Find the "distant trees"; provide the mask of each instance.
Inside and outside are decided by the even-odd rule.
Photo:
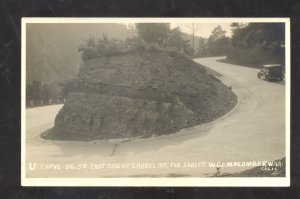
[[[34,81],[32,82],[28,84],[27,83],[26,91],[26,95],[27,101],[32,100],[40,100],[42,97],[42,87],[43,89],[41,82],[39,81]]]
[[[259,67],[263,64],[272,63],[277,63],[284,64],[284,41],[285,37],[284,32],[285,32],[283,23],[250,23],[246,24],[240,23],[233,23],[230,25],[232,29],[232,34],[231,38],[227,37],[224,30],[222,30],[221,26],[217,26],[211,33],[208,39],[200,38],[198,47],[196,50],[196,57],[219,56],[227,55],[227,60],[234,63],[246,65],[255,67]]]
[[[184,33],[181,32],[179,28],[175,28],[171,30],[170,31],[170,32],[166,42],[166,47],[169,48],[173,48],[183,53],[191,56],[192,54],[193,56],[193,49],[190,44],[190,42],[189,40],[184,38]]]
[[[175,50],[189,56],[193,56],[194,52],[189,40],[184,38],[184,33],[178,28],[170,29],[170,25],[165,23],[137,23],[136,26],[139,38],[146,42],[148,44],[156,44],[163,48],[167,50],[170,49]]]
[[[211,33],[211,34],[207,40],[204,40],[206,39],[200,37],[199,42],[198,48],[196,52],[197,57],[212,56],[222,56],[227,54],[228,50],[232,49],[231,48],[231,43],[230,38],[225,35],[226,31],[225,31],[220,27],[222,26],[217,26]]]
[[[230,48],[230,38],[225,36],[226,31],[225,31],[220,27],[222,26],[217,26],[212,32],[209,38],[208,39],[207,44],[208,48],[207,48],[209,56],[215,56],[226,55],[228,51]]]
[[[284,48],[282,47],[284,44],[284,23],[251,23],[245,24],[236,22],[231,24],[232,32],[231,38],[226,36],[226,31],[220,26],[215,27],[212,31],[210,36],[206,39],[197,37],[197,49],[193,50],[191,39],[187,39],[189,36],[178,28],[171,29],[169,23],[141,23],[135,24],[137,36],[123,41],[122,40],[110,39],[105,35],[100,39],[90,38],[83,44],[79,47],[79,51],[82,52],[82,59],[87,60],[101,56],[108,56],[126,52],[133,50],[142,50],[161,51],[171,49],[191,57],[220,56],[227,56],[228,60],[242,64],[249,65],[260,65],[263,63],[284,63]]]
[[[284,43],[284,24],[282,23],[250,23],[249,25],[242,27],[238,26],[237,28],[233,30],[232,41],[232,43],[234,47],[243,48],[249,48],[259,46],[261,45],[266,46],[270,45],[275,42],[278,46],[280,43]]]
[[[241,64],[257,66],[258,68],[261,64],[274,63],[284,63],[284,37],[285,39],[284,30],[284,23],[250,23],[247,25],[232,23],[231,25],[233,33],[231,41],[232,41],[232,49],[228,54],[228,60],[237,62]]]
[[[190,44],[191,42],[191,47],[195,53],[195,50],[196,52],[195,46],[198,46],[194,43],[196,43],[196,36],[195,34],[199,31],[200,25],[201,24],[195,23],[187,23],[189,24],[185,24],[184,27],[184,28],[188,29],[191,33],[191,39]]]
[[[196,55],[194,56],[199,57],[204,57],[208,56],[209,52],[208,54],[208,49],[207,40],[205,38],[201,37],[199,39],[198,48],[196,50]]]
[[[219,40],[227,36],[225,36],[226,31],[223,30],[220,25],[218,26],[212,30],[211,34],[209,38],[209,40],[213,41],[211,42]]]
[[[40,81],[33,81],[27,84],[26,87],[26,100],[27,106],[47,105],[51,100],[53,104],[54,103],[62,102],[62,99],[66,98],[70,92],[80,92],[82,88],[82,84],[80,82],[77,78],[73,78],[73,79],[66,80],[65,82],[55,83],[43,83]]]
[[[59,87],[58,84],[52,83],[43,83],[39,81],[33,81],[29,83],[28,83],[26,87],[26,98],[27,104],[29,104],[31,100],[32,101],[36,103],[42,100],[45,101],[52,99],[62,98],[61,97],[61,92]]]
[[[170,33],[170,24],[166,23],[137,23],[136,25],[137,31],[139,35],[141,38],[142,39],[148,43],[155,43],[161,46],[165,46],[166,45],[166,41]]]

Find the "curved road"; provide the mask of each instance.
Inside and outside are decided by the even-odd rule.
[[[220,79],[226,84],[232,86],[233,91],[237,94],[239,102],[233,110],[221,118],[209,123],[182,130],[174,135],[155,137],[142,140],[137,139],[127,140],[94,141],[82,142],[56,141],[47,141],[39,138],[39,134],[53,126],[55,116],[63,105],[57,105],[30,109],[26,109],[26,153],[27,177],[121,177],[132,176],[136,177],[143,176],[210,176],[217,172],[215,167],[209,167],[209,163],[245,161],[269,161],[279,159],[285,156],[285,87],[283,82],[268,82],[257,79],[256,74],[258,70],[251,68],[218,62],[216,58],[202,58],[195,61],[220,73]],[[131,165],[126,168],[102,168],[102,163],[112,163]],[[235,172],[251,168],[252,167],[223,167],[220,172]],[[37,165],[32,171],[28,166],[30,162]],[[88,169],[80,169],[80,164],[88,164]],[[197,168],[193,167],[194,163],[198,164]],[[70,169],[72,163],[74,169]]]

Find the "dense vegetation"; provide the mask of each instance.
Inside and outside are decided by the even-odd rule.
[[[261,67],[262,64],[266,64],[277,63],[284,64],[284,37],[285,39],[284,31],[285,31],[283,23],[251,23],[247,24],[237,23],[231,23],[232,31],[232,37],[230,38],[225,36],[225,31],[222,30],[220,26],[216,27],[212,32],[209,38],[206,41],[204,38],[200,39],[198,48],[196,53],[196,57],[219,56],[227,56],[227,61],[232,63],[254,67]]]
[[[260,65],[264,64],[279,63],[284,64],[284,37],[285,39],[284,30],[284,23],[250,23],[249,25],[245,26],[236,23],[232,25],[233,29],[232,42],[232,50],[227,54],[228,60],[237,63],[256,67],[260,67]]]
[[[53,84],[43,83],[39,81],[34,81],[28,84],[27,83],[26,92],[26,100],[27,106],[39,106],[52,103],[57,103],[63,99],[61,99],[60,86],[59,88],[58,84],[52,83]]]
[[[156,24],[146,23],[148,24],[141,24],[136,24],[138,35],[134,37],[125,39],[127,40],[110,39],[104,34],[102,38],[96,39],[95,37],[91,37],[84,41],[84,43],[79,47],[78,51],[82,53],[82,60],[86,61],[95,58],[103,56],[110,56],[117,55],[121,53],[125,53],[131,51],[138,51],[142,50],[151,51],[175,51],[179,53],[183,54],[187,56],[193,56],[194,53],[189,41],[184,38],[184,33],[181,32],[179,28],[170,29],[170,25],[166,23]]]
[[[231,48],[232,47],[230,38],[225,35],[226,31],[222,30],[221,26],[217,26],[211,33],[211,34],[208,39],[200,38],[199,41],[198,48],[197,48],[195,57],[199,57],[218,56],[222,56],[227,54],[227,53]]]
[[[27,84],[26,89],[26,104],[28,107],[39,106],[54,104],[61,103],[63,102],[68,93],[77,89],[78,89],[79,84],[77,79],[70,79],[65,82],[61,83],[44,83],[40,81],[33,81]]]

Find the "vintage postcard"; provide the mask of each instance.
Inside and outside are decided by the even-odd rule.
[[[290,22],[288,18],[22,18],[22,186],[194,186],[290,186]]]

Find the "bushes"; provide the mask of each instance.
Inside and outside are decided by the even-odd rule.
[[[126,50],[127,46],[126,46],[125,42],[121,41],[122,40],[113,39],[109,40],[104,34],[103,37],[99,39],[98,38],[98,42],[94,37],[91,37],[84,42],[85,43],[81,45],[77,51],[82,52],[82,59],[84,60],[88,60],[99,57],[104,56],[112,56],[121,53]]]
[[[154,43],[147,43],[143,40],[139,38],[135,37],[124,41],[115,39],[109,39],[108,40],[106,36],[103,36],[103,38],[98,40],[96,43],[96,39],[92,37],[87,40],[79,47],[78,51],[83,53],[82,54],[82,58],[84,61],[99,57],[106,56],[113,56],[124,53],[132,51],[136,51],[161,52],[165,51],[166,50],[159,45],[160,44]]]
[[[170,24],[166,23],[137,23],[136,26],[139,36],[142,39],[146,42],[149,43],[156,43],[156,44],[161,46],[165,46],[165,43],[170,33]]]
[[[41,102],[42,101],[46,102],[47,101],[53,99],[59,99],[61,98],[60,89],[59,85],[55,83],[43,83],[39,81],[32,81],[26,85],[26,105],[29,106],[38,105],[36,104],[42,105]],[[34,101],[34,105],[33,103]]]
[[[96,48],[94,47],[92,47],[88,46],[83,49],[85,50],[82,50],[82,59],[85,60],[89,60],[94,58],[99,57],[99,54]]]
[[[264,64],[284,64],[285,55],[284,54],[285,49],[283,48],[285,35],[284,34],[284,23],[251,23],[246,26],[239,26],[233,30],[232,40],[232,49],[228,52],[227,56],[228,62],[254,67],[260,67]]]
[[[194,49],[190,45],[189,40],[184,38],[184,34],[178,28],[170,30],[169,24],[159,23],[147,23],[145,24],[136,24],[138,36],[128,39],[124,41],[115,39],[109,39],[105,34],[101,38],[97,40],[93,37],[89,38],[79,47],[78,51],[82,53],[82,58],[84,61],[103,56],[112,56],[131,51],[139,51],[162,52],[168,50],[168,48],[172,48],[172,51],[177,51],[184,54],[188,56],[194,56]]]

